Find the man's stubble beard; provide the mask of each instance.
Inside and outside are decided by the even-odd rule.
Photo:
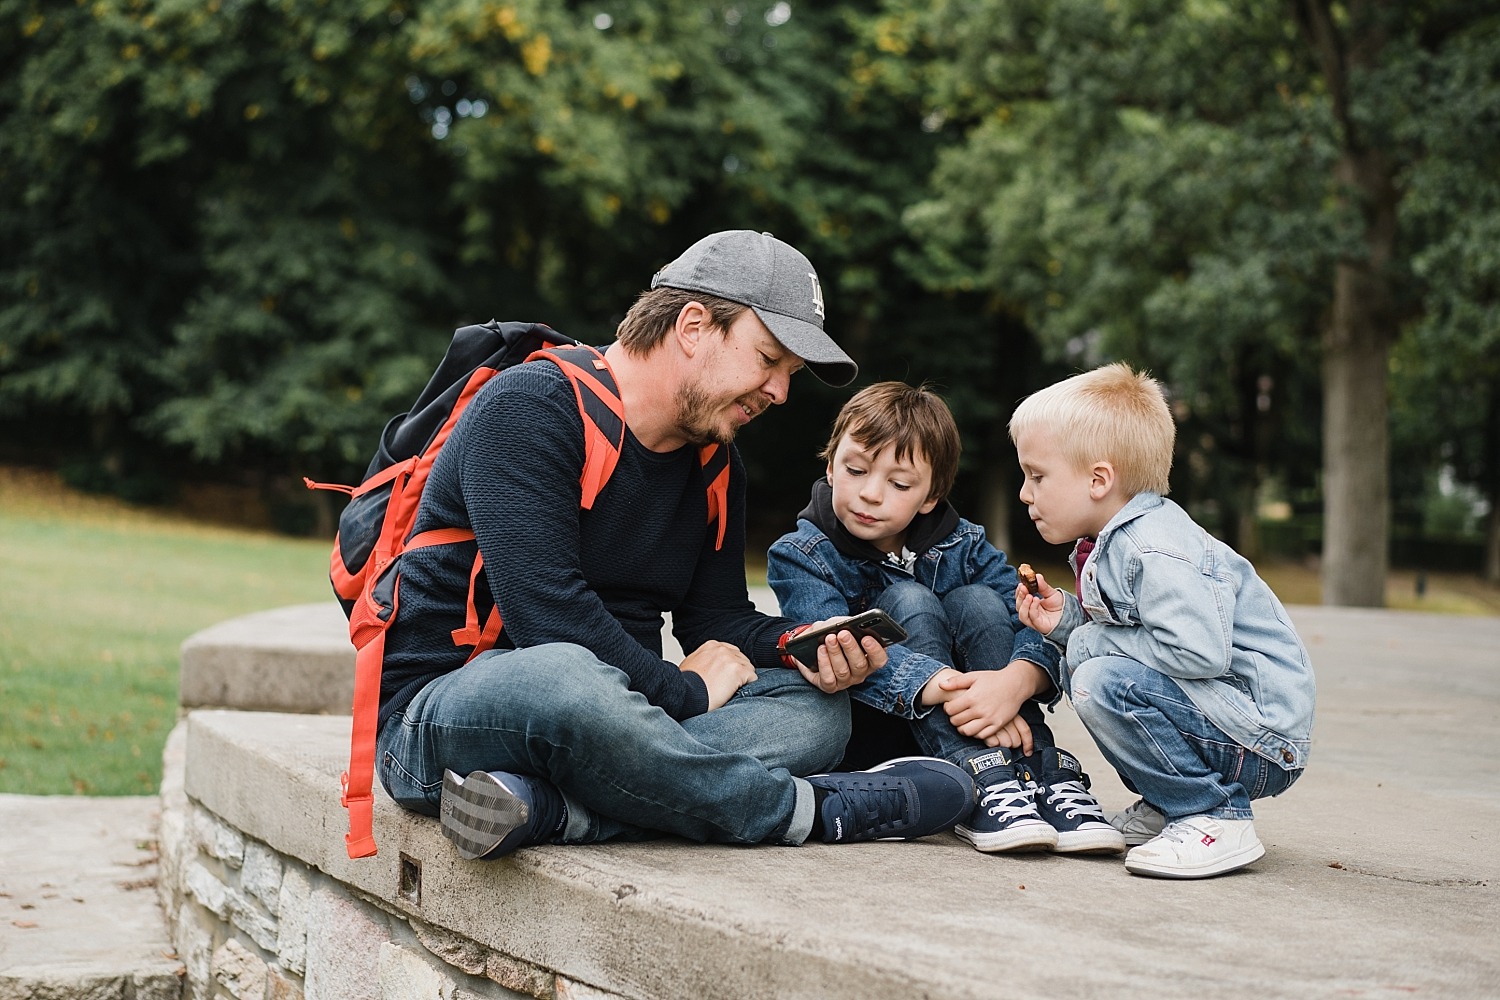
[[[696,385],[686,385],[679,388],[675,396],[678,430],[690,444],[701,447],[710,444],[730,445],[733,441],[738,427],[731,426],[726,429],[717,409],[713,405],[706,394]]]

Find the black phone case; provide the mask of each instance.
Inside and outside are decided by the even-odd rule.
[[[805,665],[816,666],[816,651],[828,633],[848,630],[860,638],[872,635],[884,645],[900,642],[907,638],[907,633],[896,621],[878,609],[871,609],[838,624],[803,633],[787,643],[786,652]]]

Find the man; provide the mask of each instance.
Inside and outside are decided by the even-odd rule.
[[[403,556],[399,614],[387,637],[378,746],[380,779],[396,801],[415,811],[440,815],[445,833],[466,858],[493,858],[536,843],[582,843],[666,832],[701,841],[790,844],[918,837],[952,827],[972,806],[972,783],[958,767],[924,757],[891,762],[872,771],[801,778],[837,763],[849,734],[846,687],[884,664],[884,652],[872,638],[862,647],[847,631],[830,640],[807,675],[783,663],[779,644],[796,623],[761,615],[749,600],[744,573],[745,471],[731,443],[738,429],[787,396],[791,376],[805,365],[829,384],[847,385],[858,368],[823,330],[823,299],[816,273],[802,253],[768,234],[732,230],[704,238],[657,274],[624,319],[605,356],[618,386],[628,433],[617,466],[589,510],[580,509],[586,434],[571,384],[556,366],[543,362],[508,368],[476,394],[433,465],[413,530],[472,529],[476,542],[422,549]],[[484,621],[492,603],[504,624],[497,647],[472,659],[460,640],[467,613]],[[699,450],[710,443],[729,448],[728,486],[721,510],[712,510]],[[686,657],[677,665],[661,658],[661,614],[669,611]],[[475,543],[484,561],[473,575]]]

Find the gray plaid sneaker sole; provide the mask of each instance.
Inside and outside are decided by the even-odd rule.
[[[497,848],[509,834],[526,823],[529,817],[529,807],[525,802],[491,775],[482,771],[473,772],[466,780],[450,770],[445,771],[440,809],[442,832],[455,846],[460,856],[468,860],[479,860]]]

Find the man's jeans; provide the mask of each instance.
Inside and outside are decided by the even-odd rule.
[[[1280,794],[1301,776],[1301,769],[1289,771],[1245,749],[1211,723],[1172,678],[1124,656],[1100,656],[1085,661],[1071,671],[1069,694],[1074,707],[1107,760],[1115,767],[1125,785],[1171,820],[1201,814],[1239,821],[1253,818],[1250,800]]]
[[[437,816],[445,768],[464,775],[476,770],[507,771],[546,778],[562,791],[570,809],[562,840],[571,843],[647,838],[659,830],[699,841],[801,843],[812,829],[812,786],[794,776],[824,771],[839,760],[849,734],[847,697],[824,695],[789,668],[762,670],[723,707],[679,723],[627,686],[626,675],[575,644],[556,643],[522,650],[494,650],[427,684],[402,712],[387,720],[378,741],[380,779],[395,801],[411,810]]]
[[[900,581],[885,589],[877,604],[905,627],[910,637],[901,644],[964,672],[1001,669],[1011,662],[1016,626],[1003,597],[987,586],[964,585],[939,598],[931,589],[913,581]],[[990,749],[982,741],[963,735],[953,726],[941,705],[911,721],[913,735],[924,752],[962,766]],[[1036,748],[1055,745],[1039,704],[1027,699],[1018,714],[1031,728]]]

